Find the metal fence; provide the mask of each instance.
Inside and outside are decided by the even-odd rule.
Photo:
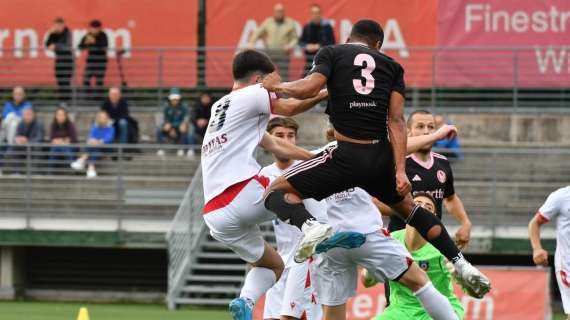
[[[95,147],[91,145],[75,145],[57,149],[51,144],[28,144],[19,146],[0,146],[0,218],[3,228],[12,229],[86,230],[101,231],[166,232],[175,212],[194,173],[199,165],[199,156],[180,152],[198,146],[158,145],[107,145]],[[90,155],[83,170],[73,170],[70,165],[84,154]],[[85,173],[92,160],[98,176],[94,178],[88,178]]]
[[[551,111],[564,112],[568,110],[570,80],[568,78],[566,61],[559,56],[565,52],[563,47],[542,48],[405,48],[387,53],[405,66],[405,76],[408,88],[408,105],[414,107],[429,107],[471,112],[490,111]],[[171,87],[183,88],[186,96],[194,97],[198,91],[219,88],[222,92],[231,87],[231,63],[237,48],[132,48],[127,51],[110,49],[108,62],[103,65],[105,72],[104,87],[117,86],[123,88],[133,107],[140,108],[148,107],[156,108],[164,101]],[[16,85],[22,85],[28,88],[30,98],[36,105],[51,106],[63,101],[72,106],[82,107],[98,103],[106,95],[106,91],[96,85],[96,77],[89,78],[91,85],[85,85],[86,65],[84,56],[77,51],[73,64],[63,73],[71,73],[70,86],[57,86],[53,59],[47,57],[41,49],[36,55],[11,49],[2,49],[0,57],[0,87],[5,88],[0,93],[5,99],[9,98],[10,88]],[[287,60],[281,61],[279,68],[288,70],[289,79],[302,78],[307,62],[299,49]]]

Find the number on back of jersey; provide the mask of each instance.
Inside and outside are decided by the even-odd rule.
[[[226,97],[214,106],[214,109],[212,114],[212,118],[208,127],[208,132],[213,133],[219,131],[224,125],[226,118],[226,113],[230,106],[230,98]]]

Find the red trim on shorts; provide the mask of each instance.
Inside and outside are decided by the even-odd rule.
[[[306,311],[303,311],[303,315],[302,313],[300,320],[307,320]]]
[[[305,283],[305,288],[310,288],[311,286],[311,279],[310,272],[308,269]]]
[[[567,273],[563,270],[560,270],[560,275],[562,284],[564,285],[568,288],[570,288],[570,282],[569,282]]]
[[[235,198],[251,180],[257,180],[265,189],[269,184],[269,178],[262,176],[256,175],[250,178],[234,184],[225,189],[222,193],[213,198],[204,206],[203,210],[203,214],[223,208],[233,201]]]
[[[540,212],[537,212],[536,215],[537,219],[542,220],[542,222],[547,223],[545,222],[549,222],[549,220],[545,215]]]
[[[389,230],[385,228],[382,228],[380,229],[383,234],[387,237],[391,237],[391,234]]]
[[[407,256],[406,257],[406,261],[408,268],[412,265],[414,261],[411,257]]]

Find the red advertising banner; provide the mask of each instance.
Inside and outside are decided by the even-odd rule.
[[[562,0],[542,0],[528,1],[506,0],[479,0],[445,1],[439,1],[437,47],[453,47],[449,50],[440,50],[436,56],[436,85],[444,86],[509,87],[516,85],[523,87],[570,87],[570,49],[566,46],[569,42],[570,22],[570,2]],[[483,50],[472,48],[506,48],[502,49]]]
[[[551,313],[549,286],[549,273],[546,269],[522,268],[509,269],[505,268],[492,268],[482,267],[483,272],[490,277],[493,287],[492,291],[484,298],[480,300],[465,295],[460,288],[456,286],[456,292],[465,309],[465,320],[525,320],[548,319]],[[368,320],[384,311],[386,302],[384,295],[384,287],[380,285],[366,289],[359,283],[357,295],[348,301],[347,308],[347,320]],[[263,313],[263,300],[256,305],[254,313],[254,320],[261,320]]]
[[[437,0],[410,0],[400,1],[378,0],[360,0],[357,5],[352,0],[323,0],[315,2],[321,5],[323,17],[332,22],[337,42],[345,42],[350,32],[353,23],[364,18],[372,18],[382,24],[385,33],[384,48],[386,53],[404,65],[407,71],[406,80],[410,86],[429,86],[431,82],[431,55],[429,50],[413,50],[409,47],[433,47],[436,42],[436,28]],[[286,16],[293,18],[297,25],[297,32],[300,36],[302,25],[308,22],[311,2],[291,0],[277,1],[241,1],[207,0],[206,46],[211,47],[247,48],[249,37],[265,19],[273,14],[273,7],[278,1],[284,4]],[[209,51],[207,59],[207,84],[211,86],[231,86],[231,59],[236,50],[220,50],[218,51]],[[293,55],[290,66],[292,78],[300,77],[304,62],[301,51],[297,50]],[[262,43],[258,42],[257,47],[262,49]]]
[[[63,17],[72,32],[75,49],[87,30],[89,21],[99,18],[109,39],[109,48],[128,49],[123,57],[125,72],[129,84],[133,86],[156,86],[159,82],[190,86],[195,82],[195,52],[166,50],[162,55],[155,49],[138,50],[138,48],[179,48],[197,47],[197,0],[166,0],[162,1],[148,0],[48,0],[20,0],[16,1],[2,1],[0,13],[0,67],[2,71],[0,78],[0,85],[56,85],[53,73],[53,53],[44,49],[44,43],[55,17]],[[119,84],[115,62],[115,51],[110,50],[108,55],[110,59],[106,81],[109,86]],[[83,69],[84,53],[76,56],[76,79],[81,79]],[[163,65],[163,71],[158,71],[159,64]],[[186,74],[182,77],[180,70],[185,70]]]

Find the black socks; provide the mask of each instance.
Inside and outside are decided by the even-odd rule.
[[[316,220],[306,209],[302,203],[292,204],[286,201],[285,198],[286,193],[281,190],[275,190],[268,194],[265,200],[265,207],[276,214],[280,220],[295,226],[301,230],[302,226],[306,220]]]
[[[410,215],[406,220],[406,223],[414,227],[420,234],[424,238],[441,252],[447,259],[453,263],[457,262],[462,256],[460,251],[451,238],[439,218],[425,209],[419,206],[415,206]]]

